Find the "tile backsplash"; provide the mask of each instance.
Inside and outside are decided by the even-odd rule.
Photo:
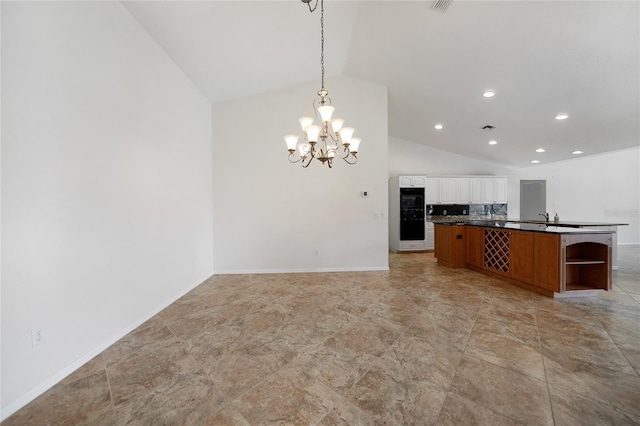
[[[507,210],[508,206],[505,202],[505,204],[496,204],[474,205],[470,205],[470,211],[469,215],[472,216],[507,216]]]
[[[508,204],[475,204],[469,205],[469,215],[430,215],[428,209],[426,219],[429,220],[440,220],[444,219],[461,220],[496,219],[506,220],[508,213]]]

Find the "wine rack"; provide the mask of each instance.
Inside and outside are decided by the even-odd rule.
[[[510,269],[509,260],[509,232],[491,229],[485,229],[485,236],[484,266],[499,272],[508,273]]]

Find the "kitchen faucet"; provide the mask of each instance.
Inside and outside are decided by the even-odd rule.
[[[547,222],[549,221],[549,213],[547,212],[546,211],[543,215],[542,213],[540,214],[539,215],[544,217]]]

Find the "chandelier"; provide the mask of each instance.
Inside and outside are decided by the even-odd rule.
[[[351,127],[343,127],[345,121],[340,118],[332,118],[335,109],[331,104],[331,99],[328,92],[324,86],[324,76],[325,72],[324,61],[324,15],[323,0],[316,0],[315,7],[311,7],[311,0],[300,0],[308,5],[310,12],[314,12],[320,2],[321,16],[321,79],[322,87],[317,93],[320,99],[315,99],[313,104],[316,117],[320,114],[320,125],[315,125],[313,117],[303,117],[299,119],[303,133],[304,141],[299,141],[299,136],[291,134],[284,136],[289,153],[289,161],[293,163],[300,162],[305,169],[315,159],[331,168],[334,159],[339,158],[351,165],[357,163],[357,152],[361,139],[352,137],[355,129]]]

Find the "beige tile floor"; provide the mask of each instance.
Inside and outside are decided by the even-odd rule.
[[[640,248],[627,246],[619,249],[620,270],[614,272],[614,289],[596,298],[553,300],[468,270],[438,267],[432,254],[390,254],[390,272],[214,276],[111,347],[5,421],[2,425],[176,425],[406,425],[520,425],[615,425],[640,424]]]

